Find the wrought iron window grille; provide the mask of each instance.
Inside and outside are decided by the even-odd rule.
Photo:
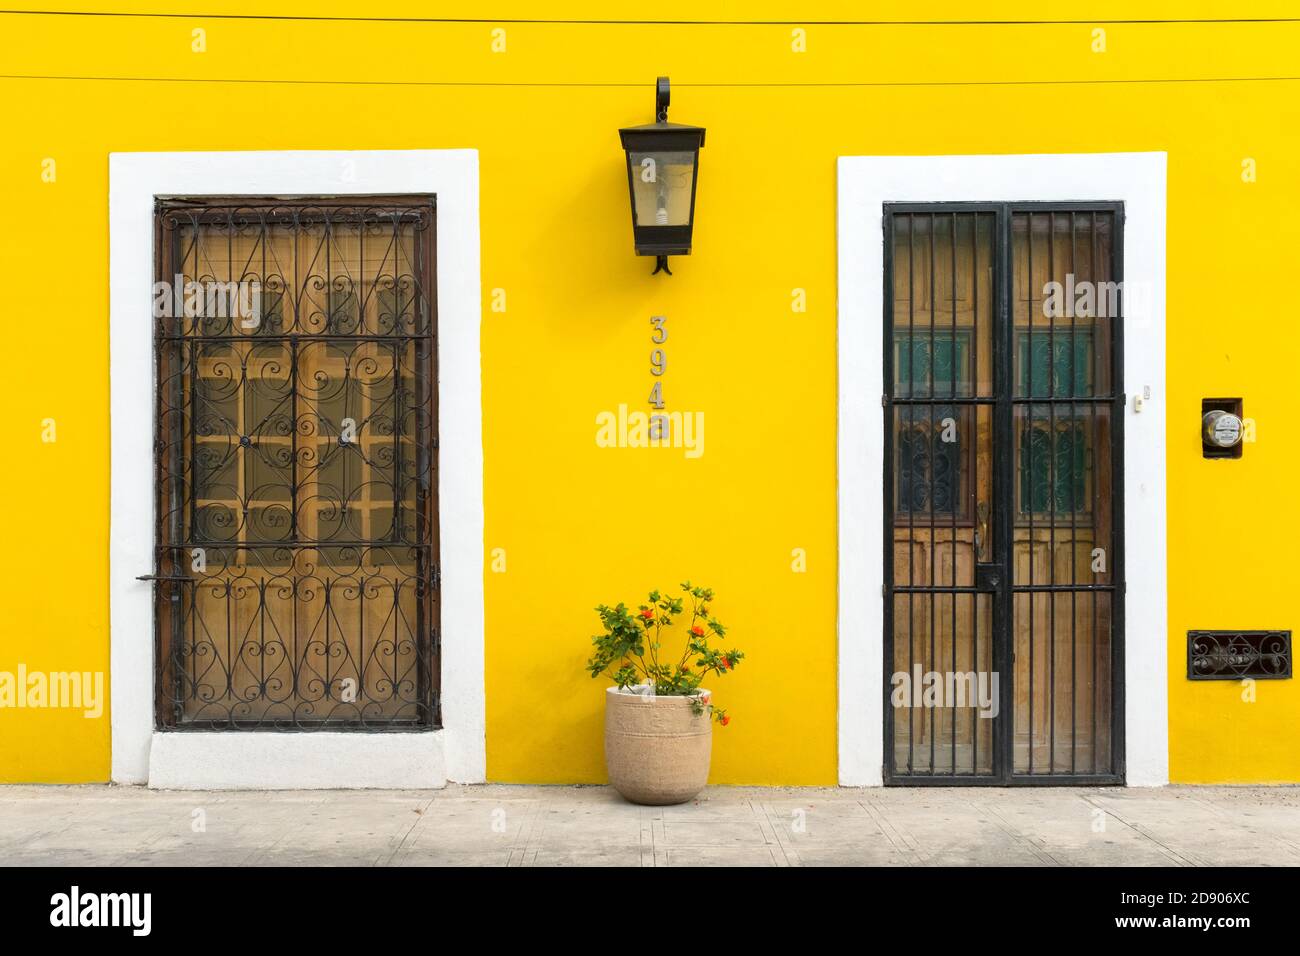
[[[435,204],[432,196],[405,197],[159,199],[155,212],[156,279],[198,287],[254,284],[261,302],[257,316],[155,309],[155,569],[155,597],[156,723],[166,729],[417,731],[438,725],[438,636]]]

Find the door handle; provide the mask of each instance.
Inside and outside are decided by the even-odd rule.
[[[977,503],[976,510],[977,525],[974,534],[974,544],[977,562],[983,556],[988,530],[989,507],[987,502],[982,501]]]

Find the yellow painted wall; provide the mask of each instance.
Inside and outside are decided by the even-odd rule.
[[[836,782],[836,156],[874,154],[1168,150],[1169,680],[1171,775],[1175,781],[1300,781],[1300,684],[1263,682],[1248,705],[1236,685],[1184,680],[1186,629],[1297,627],[1298,450],[1294,262],[1300,241],[1300,23],[706,24],[355,21],[228,18],[217,14],[428,17],[425,4],[207,0],[204,17],[0,15],[0,314],[4,322],[0,670],[107,669],[109,499],[107,153],[130,150],[478,148],[481,162],[486,550],[506,549],[507,573],[486,572],[488,777],[494,781],[601,781],[601,689],[582,673],[596,605],[689,577],[717,588],[716,609],[750,657],[717,691],[736,721],[715,739],[714,783],[829,784]],[[616,128],[650,120],[655,75],[673,77],[672,119],[706,126],[694,255],[652,280],[647,260],[634,258]],[[0,781],[91,781],[109,776],[109,723],[66,711],[0,711]],[[645,402],[651,313],[669,316],[668,408],[706,412],[706,454],[694,462],[671,450],[600,450],[593,442],[597,412]],[[1287,16],[1287,3],[999,3],[981,5],[980,17],[1001,20]],[[1237,463],[1202,461],[1196,431],[1201,396],[1242,395],[1260,438]],[[654,8],[663,19],[790,19],[777,3],[667,3]],[[969,19],[971,5],[890,3],[868,10],[873,20]],[[608,4],[567,2],[548,17],[608,20]],[[864,19],[865,6],[827,3],[813,19]],[[148,11],[159,3],[77,3],[77,10]],[[534,4],[493,4],[502,19],[541,17]],[[481,17],[480,4],[441,4],[440,17]],[[492,288],[506,289],[506,313],[485,309]],[[57,443],[40,442],[41,419],[57,419]],[[790,572],[791,549],[806,549],[808,573]],[[807,28],[807,53],[791,52],[793,27]],[[790,312],[794,287],[807,289],[808,312]],[[206,29],[207,53],[191,52],[192,29]],[[57,182],[41,182],[42,159],[57,160]],[[506,29],[506,52],[491,52],[492,28]],[[1259,180],[1243,184],[1240,164],[1254,158]],[[1094,27],[1106,29],[1106,53],[1092,52]],[[1143,561],[1143,541],[1130,541],[1129,561]]]

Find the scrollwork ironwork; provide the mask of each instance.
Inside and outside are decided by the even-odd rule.
[[[1291,631],[1191,631],[1188,635],[1188,679],[1200,680],[1277,679],[1289,678],[1292,673]]]
[[[158,722],[167,728],[294,729],[348,728],[382,730],[435,726],[437,719],[436,423],[432,201],[173,201],[158,204],[159,282],[181,287],[154,315],[157,363],[156,446],[157,484],[156,573]],[[256,313],[211,307],[210,285],[257,303]]]

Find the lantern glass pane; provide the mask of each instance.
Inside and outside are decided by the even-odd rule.
[[[681,226],[690,224],[694,166],[696,154],[692,151],[650,152],[631,151],[630,156],[635,218],[637,226]]]

